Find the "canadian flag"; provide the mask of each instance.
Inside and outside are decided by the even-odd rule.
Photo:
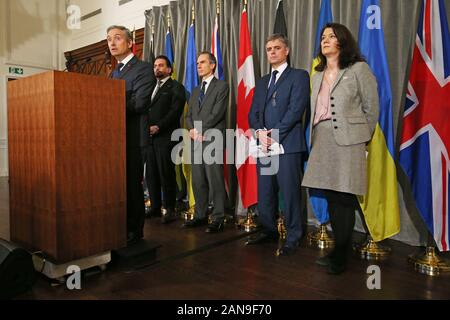
[[[247,13],[244,8],[241,16],[240,37],[240,43],[238,59],[238,90],[237,113],[237,131],[236,154],[236,161],[237,175],[243,207],[246,208],[257,203],[258,199],[257,190],[257,181],[256,162],[254,158],[249,155],[249,148],[250,142],[253,138],[252,134],[248,132],[249,128],[248,117],[253,99],[255,84],[254,68]]]

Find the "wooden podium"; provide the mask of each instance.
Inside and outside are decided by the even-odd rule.
[[[121,248],[126,245],[126,204],[125,109],[125,82],[80,74],[52,71],[8,83],[8,136],[11,240],[32,251],[40,251],[53,263],[62,264]]]

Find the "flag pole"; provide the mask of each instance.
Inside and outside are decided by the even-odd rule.
[[[316,229],[308,233],[307,239],[310,246],[321,249],[321,250],[334,247],[334,238],[331,232],[328,231],[328,225],[330,225],[327,202],[322,194],[318,194],[317,190],[314,195],[308,191],[306,194],[306,199],[310,201],[311,207],[317,219],[318,215],[321,215],[318,219],[319,225]],[[327,5],[329,2],[322,0],[319,15],[319,20],[317,25],[316,41],[313,54],[313,61],[311,69],[311,79],[315,72],[315,67],[317,64],[317,57],[316,47],[318,46],[320,51],[320,40],[317,39],[319,37],[320,31],[326,23],[334,21],[333,20],[331,9]],[[279,1],[278,6],[280,5],[281,1]],[[308,119],[306,119],[306,123],[308,123]],[[327,217],[325,220],[325,213]],[[304,168],[305,164],[303,164]]]
[[[243,224],[244,230],[245,232],[249,233],[255,231],[258,227],[258,226],[255,222],[254,218],[255,214],[256,205],[252,205],[254,206],[250,206],[247,210],[247,216]],[[243,10],[247,11],[248,1],[246,0],[244,0],[244,6]]]
[[[191,206],[189,204],[187,210],[184,211],[184,218],[185,222],[189,221],[194,219],[195,210],[195,206]],[[195,22],[195,3],[193,3],[191,10],[191,24],[194,24]],[[186,186],[188,198],[190,194],[189,189],[189,183],[190,183],[187,179],[186,182]]]
[[[219,26],[220,12],[220,4],[221,6],[220,0],[216,0],[216,20]],[[228,224],[234,222],[234,215],[228,214],[230,213],[225,213],[224,222],[226,224]],[[220,78],[219,65],[218,55],[217,58],[217,65],[216,67],[217,77]],[[227,192],[229,192],[229,188],[227,188],[227,181],[229,180],[226,175],[225,177],[225,173],[224,171],[224,176],[226,189],[228,189]],[[227,166],[226,159],[225,159],[224,163],[224,167]],[[216,47],[215,49],[217,53],[218,52]],[[216,32],[214,31],[213,31],[213,35]],[[214,42],[214,36],[212,41]],[[214,52],[211,53],[215,54]]]

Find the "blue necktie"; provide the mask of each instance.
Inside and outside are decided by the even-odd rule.
[[[205,91],[207,83],[205,80],[202,84],[202,86],[199,96],[199,105],[200,107],[204,99],[205,95]]]
[[[272,73],[271,81],[268,90],[268,97],[267,95],[268,100],[272,96],[275,89],[276,81],[276,77],[278,73],[277,69],[276,71],[275,69]]]
[[[120,69],[125,65],[122,63],[118,63],[118,64],[112,74],[112,78],[118,78],[120,74]]]

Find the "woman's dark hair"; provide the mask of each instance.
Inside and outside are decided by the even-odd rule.
[[[340,50],[339,59],[339,68],[342,69],[346,68],[352,65],[357,62],[364,61],[365,60],[361,53],[357,43],[351,33],[346,26],[338,23],[327,23],[322,30],[320,39],[321,39],[326,28],[331,28],[338,40],[338,46]],[[319,59],[319,63],[316,67],[315,70],[319,72],[323,71],[326,67],[326,57],[322,53],[321,48],[317,56]]]

